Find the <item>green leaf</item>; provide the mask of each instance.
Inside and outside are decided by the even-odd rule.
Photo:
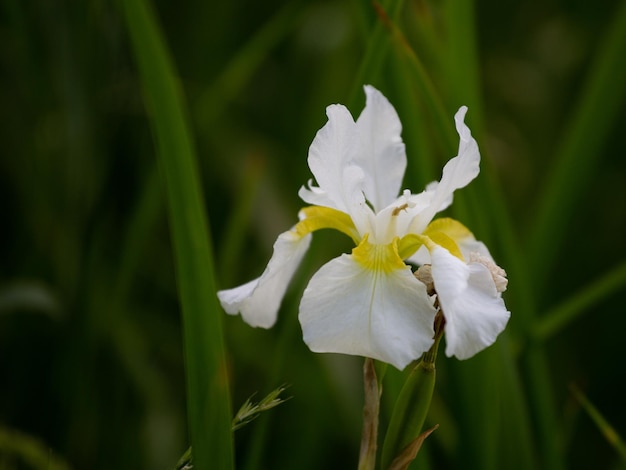
[[[17,464],[14,468],[38,468],[50,470],[70,470],[70,467],[67,462],[51,451],[50,447],[36,438],[13,429],[7,428],[0,426],[0,462],[5,469],[5,463],[9,468],[13,468],[11,464]]]
[[[576,385],[572,384],[570,388],[575,397],[580,403],[602,433],[606,439],[619,454],[623,462],[626,462],[626,444],[613,427],[579,389]]]
[[[383,446],[381,461],[381,467],[386,469],[394,462],[404,461],[410,453],[413,459],[422,443],[417,444],[423,426],[430,407],[436,379],[436,372],[435,363],[439,346],[443,333],[443,316],[440,311],[435,319],[435,340],[429,351],[425,353],[409,374],[396,401],[387,430]]]
[[[420,434],[429,409],[435,384],[436,374],[434,363],[426,362],[421,359],[408,376],[395,405],[386,435],[383,447],[381,464],[382,468],[387,468]]]
[[[583,314],[591,311],[590,308],[597,302],[618,290],[626,286],[626,261],[616,268],[605,274],[600,278],[588,286],[578,291],[567,300],[547,313],[539,319],[534,330],[534,334],[538,340],[545,341]]]
[[[218,469],[231,469],[233,465],[233,450],[231,426],[231,409],[222,332],[221,313],[217,302],[207,217],[203,201],[197,162],[184,108],[182,92],[179,88],[173,66],[149,3],[143,0],[126,0],[120,3],[127,25],[140,74],[140,78],[166,188],[177,278],[182,314],[186,363],[188,422],[194,454],[194,467],[199,470]]]
[[[576,203],[583,197],[595,165],[599,162],[598,156],[626,98],[626,63],[623,58],[626,48],[626,3],[622,1],[619,9],[615,12],[613,23],[608,29],[599,49],[593,54],[594,60],[589,69],[590,73],[583,87],[580,99],[573,111],[565,133],[560,140],[561,144],[556,153],[556,163],[545,181],[543,190],[537,199],[540,203],[536,220],[530,240],[535,287],[540,289],[549,284],[544,281],[551,271],[544,267],[552,265]]]

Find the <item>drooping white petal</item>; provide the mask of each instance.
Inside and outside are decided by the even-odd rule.
[[[223,308],[229,314],[234,315],[240,312],[245,322],[254,327],[269,328],[274,325],[281,302],[288,285],[310,244],[311,234],[300,237],[296,233],[289,231],[281,234],[275,242],[273,254],[264,272],[260,277],[241,286],[218,292],[218,297]]]
[[[406,159],[405,146],[401,138],[402,125],[395,109],[383,95],[372,86],[365,85],[366,105],[356,122],[359,134],[361,147],[357,153],[356,158],[357,164],[364,169],[366,176],[364,187],[365,198],[373,205],[375,211],[379,211],[394,201],[399,193],[406,166]]]
[[[409,267],[394,270],[387,273],[366,269],[349,255],[345,254],[326,263],[313,277],[304,292],[300,307],[299,317],[302,327],[305,342],[313,352],[331,352],[364,356],[381,360],[401,369],[429,349],[433,342],[433,325],[435,310],[423,284],[414,277]]]
[[[432,262],[432,274],[438,299],[446,320],[445,330],[446,338],[446,355],[466,359],[494,343],[497,337],[504,329],[510,316],[499,293],[497,292],[493,278],[485,266],[478,263],[467,264],[454,256],[442,247],[437,246],[430,250]]]
[[[506,271],[496,264],[487,247],[483,242],[476,240],[472,233],[470,235],[459,240],[455,240],[465,260],[469,264],[478,263],[486,267],[490,273],[493,279],[498,292],[504,292],[508,284]]]
[[[455,115],[456,128],[460,138],[458,155],[450,160],[444,167],[441,180],[430,184],[427,188],[426,192],[433,192],[430,206],[416,217],[411,226],[411,230],[416,233],[421,233],[432,219],[435,214],[447,208],[452,202],[454,190],[464,187],[479,174],[480,155],[477,144],[470,131],[463,121],[468,108],[463,105]]]

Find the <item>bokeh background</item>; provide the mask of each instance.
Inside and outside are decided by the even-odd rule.
[[[461,103],[470,105],[468,120],[483,152],[483,172],[473,187],[457,192],[458,209],[450,211],[489,243],[496,258],[509,273],[510,289],[505,295],[512,317],[507,331],[492,348],[463,363],[440,354],[435,398],[428,422],[440,424],[413,466],[417,468],[625,468],[624,460],[570,391],[575,383],[623,438],[626,434],[624,335],[626,328],[626,146],[624,142],[626,70],[626,51],[624,1],[491,1],[406,0],[394,23],[422,64],[450,118]],[[3,0],[0,6],[0,192],[2,207],[0,238],[0,468],[172,468],[188,446],[182,328],[162,176],[128,31],[119,3]],[[231,287],[261,274],[276,236],[294,223],[301,204],[296,191],[310,176],[306,163],[308,145],[325,121],[325,105],[345,102],[356,117],[363,105],[362,83],[376,85],[396,106],[403,122],[409,160],[405,186],[416,192],[439,175],[444,162],[453,156],[401,46],[392,41],[376,68],[363,69],[379,17],[370,2],[358,0],[179,2],[161,0],[152,2],[178,76],[194,138],[212,236],[218,286]],[[350,249],[349,239],[320,231],[284,302],[278,324],[270,331],[251,329],[237,317],[223,317],[234,408],[254,393],[257,398],[286,383],[290,400],[235,433],[237,467],[248,469],[356,468],[360,434],[362,395],[361,358],[312,354],[302,342],[296,313],[299,297],[311,274],[328,259]],[[382,405],[388,413],[403,374],[389,370]]]

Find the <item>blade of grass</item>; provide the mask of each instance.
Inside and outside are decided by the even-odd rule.
[[[615,12],[615,18],[598,50],[594,55],[595,59],[590,67],[590,73],[580,93],[581,98],[573,111],[555,158],[555,165],[543,185],[543,190],[537,199],[540,204],[537,210],[537,217],[530,238],[530,249],[536,289],[540,289],[549,284],[545,282],[546,278],[552,272],[544,266],[552,266],[563,234],[567,228],[569,219],[578,200],[578,195],[582,196],[589,180],[594,174],[593,167],[599,163],[598,155],[626,97],[626,62],[623,57],[626,46],[626,2],[621,2],[619,10]]]
[[[209,130],[215,121],[221,116],[224,109],[249,81],[262,62],[266,59],[273,48],[301,23],[300,19],[304,10],[300,1],[295,1],[286,4],[255,34],[249,40],[234,56],[217,78],[203,93],[198,100],[194,110],[198,122],[203,130]]]
[[[409,162],[409,169],[415,168],[406,178],[407,187],[419,190],[438,177],[435,167],[435,159],[430,157],[433,153],[428,135],[428,129],[427,122],[422,118],[423,112],[423,103],[417,96],[411,82],[405,61],[400,60],[397,50],[394,50],[392,63],[393,73],[391,78],[393,85],[392,89],[393,97],[404,128],[408,130],[402,135],[406,145],[407,158]]]
[[[177,84],[173,67],[150,5],[144,0],[126,0],[121,3],[139,69],[142,86],[157,146],[157,151],[165,179],[183,323],[187,380],[188,412],[188,423],[194,455],[194,469],[233,469],[233,451],[231,427],[231,408],[222,332],[221,315],[217,302],[207,216],[204,208],[195,153],[183,106],[182,94]]]
[[[389,51],[389,41],[384,18],[380,16],[380,11],[386,10],[391,18],[396,18],[402,10],[404,4],[404,0],[383,0],[382,6],[374,1],[374,6],[379,14],[379,20],[376,21],[370,34],[365,50],[365,54],[358,70],[354,86],[347,101],[349,109],[356,109],[362,93],[362,88],[365,83],[376,83],[386,56]],[[368,2],[360,2],[370,8],[371,4]]]
[[[606,439],[620,455],[623,462],[626,462],[626,444],[620,437],[615,430],[598,410],[579,389],[576,385],[572,384],[570,389],[575,397],[580,403],[599,429]]]
[[[445,18],[449,38],[447,75],[453,78],[450,84],[451,94],[457,105],[468,103],[477,110],[471,114],[471,124],[479,140],[484,133],[477,40],[474,21],[474,1],[451,0],[446,3]],[[511,289],[511,294],[515,295],[513,305],[517,305],[515,323],[519,325],[523,335],[527,334],[535,314],[533,295],[530,289],[529,271],[520,257],[519,243],[505,205],[500,186],[489,163],[489,158],[484,158],[486,178],[479,179],[476,186],[469,188],[479,207],[488,207],[491,224],[497,231],[497,239],[501,241],[509,273],[515,281],[515,288]],[[558,440],[559,433],[545,351],[540,343],[531,342],[524,357],[525,372],[539,431],[542,454],[547,466],[556,469],[564,468]],[[517,438],[523,440],[512,454],[501,456],[510,464],[525,462],[524,467],[530,465],[534,457],[534,448],[530,423],[520,412],[516,413],[511,411],[525,409],[524,398],[521,393],[506,395],[508,401],[507,410],[507,424],[516,427]],[[501,365],[502,380],[509,391],[521,383],[512,358],[508,357]],[[510,356],[511,352],[507,349],[504,353]]]
[[[462,105],[466,105],[471,112],[472,132],[478,136],[484,136],[484,124],[481,93],[478,50],[476,40],[474,5],[474,1],[450,0],[445,3],[444,8],[448,45],[445,56],[447,60],[446,75],[450,80],[449,85],[454,107],[457,108]]]
[[[27,468],[44,468],[48,470],[69,470],[70,467],[67,462],[51,450],[50,446],[34,437],[19,431],[2,426],[0,426],[0,452],[2,468],[11,468],[15,465],[22,465]]]
[[[515,323],[521,326],[522,331],[526,331],[534,314],[534,304],[527,280],[527,271],[520,256],[519,244],[499,185],[488,158],[484,158],[484,178],[479,178],[475,185],[467,188],[471,206],[460,206],[456,212],[464,213],[469,216],[481,237],[487,240],[491,237],[501,245],[507,269],[517,282],[509,295],[514,294],[513,305],[517,305]],[[447,35],[447,49],[440,54],[447,58],[446,76],[450,78],[448,85],[455,109],[462,104],[469,104],[471,111],[468,119],[478,141],[482,141],[484,131],[478,53],[473,2],[451,0],[447,2],[444,11]],[[504,404],[509,413],[498,425],[495,421],[480,423],[481,433],[487,433],[497,441],[497,426],[514,421],[515,437],[519,442],[517,452],[522,451],[525,455],[519,455],[513,462],[507,455],[501,454],[507,463],[522,463],[529,465],[534,459],[534,447],[530,423],[525,414],[526,408],[525,398],[521,392],[510,394],[521,382],[509,349],[501,346],[507,335],[503,336],[499,346],[504,354],[500,363],[490,365],[489,369],[482,371],[484,381],[498,381],[506,392]],[[532,391],[533,396],[541,396],[542,409],[551,409],[552,404],[548,376],[542,373],[543,369],[530,370],[535,376],[531,382],[545,385]],[[549,434],[557,425],[549,412],[548,417],[541,422],[545,434]],[[435,114],[441,120],[445,111],[441,98],[432,101]],[[477,456],[484,464],[499,465],[492,455]],[[559,469],[557,448],[553,446],[549,450],[549,461],[555,462]],[[481,450],[485,453],[495,452],[495,448],[483,445]],[[486,208],[486,210],[470,213],[467,209]],[[427,92],[435,88],[429,85],[421,88]],[[415,67],[416,72],[425,73],[422,67]],[[454,133],[450,121],[448,134]],[[427,85],[429,80],[426,75],[423,80]],[[535,355],[543,356],[543,351],[538,351]],[[466,377],[471,382],[475,377]],[[411,61],[417,61],[409,55]]]
[[[595,303],[613,293],[619,289],[626,287],[626,261],[585,288],[577,291],[573,296],[563,303],[547,313],[539,319],[534,329],[534,334],[537,339],[544,342],[558,332],[584,313],[591,312],[590,307]]]
[[[488,212],[487,227],[483,221],[481,228],[481,238],[488,237],[492,231],[490,226],[498,228],[494,240],[487,240],[492,247],[492,242],[500,246],[504,258],[506,269],[511,279],[515,279],[515,288],[508,293],[517,307],[515,324],[520,324],[523,330],[527,330],[534,315],[534,298],[528,278],[526,264],[521,254],[520,244],[507,208],[501,187],[492,167],[490,158],[486,154],[484,146],[480,146],[483,157],[481,164],[483,177],[478,179],[465,190],[476,196],[478,206],[486,208],[484,212]],[[465,104],[469,105],[468,118],[473,133],[479,143],[483,142],[485,126],[482,105],[478,51],[474,18],[474,3],[455,0],[446,3],[445,16],[449,47],[442,54],[448,57],[447,74],[452,77],[459,77],[449,83],[455,106]],[[452,122],[447,124],[452,128]]]
[[[258,194],[258,190],[265,168],[265,159],[264,155],[251,154],[244,163],[242,173],[239,178],[233,204],[231,211],[232,215],[228,218],[220,244],[221,249],[217,256],[219,271],[219,279],[223,285],[228,286],[234,283],[235,268],[243,263],[239,257],[246,253],[244,249],[246,231],[255,198]]]
[[[453,153],[456,149],[458,144],[458,140],[448,112],[441,98],[421,61],[401,31],[391,17],[380,4],[374,3],[380,18],[380,23],[385,26],[383,33],[391,35],[393,47],[397,49],[398,54],[406,61],[407,69],[414,80],[416,88],[433,117],[435,126],[439,134],[443,139],[443,143],[446,149]]]

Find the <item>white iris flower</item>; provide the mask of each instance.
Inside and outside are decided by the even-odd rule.
[[[278,237],[268,266],[259,278],[241,286],[217,293],[223,307],[228,314],[240,313],[245,321],[255,327],[269,328],[275,323],[279,307],[289,282],[308,248],[312,231],[332,227],[350,236],[356,245],[351,254],[343,254],[327,263],[313,276],[303,294],[299,311],[304,340],[312,351],[341,353],[369,357],[389,363],[400,369],[426,352],[433,344],[436,299],[445,317],[446,355],[466,359],[495,342],[510,316],[500,295],[506,286],[506,273],[494,263],[484,244],[476,240],[469,230],[459,222],[448,218],[432,219],[451,204],[454,191],[465,186],[478,175],[480,156],[477,145],[463,119],[468,108],[461,107],[454,118],[460,138],[459,153],[444,166],[441,181],[432,183],[418,195],[406,190],[398,197],[406,165],[405,147],[401,138],[401,124],[394,108],[380,92],[366,85],[366,106],[356,122],[344,105],[332,105],[327,108],[328,123],[318,131],[309,149],[308,163],[318,186],[301,187],[298,195],[309,205],[300,211],[298,224]],[[435,294],[430,296],[425,284],[416,278],[407,262],[429,266]]]

